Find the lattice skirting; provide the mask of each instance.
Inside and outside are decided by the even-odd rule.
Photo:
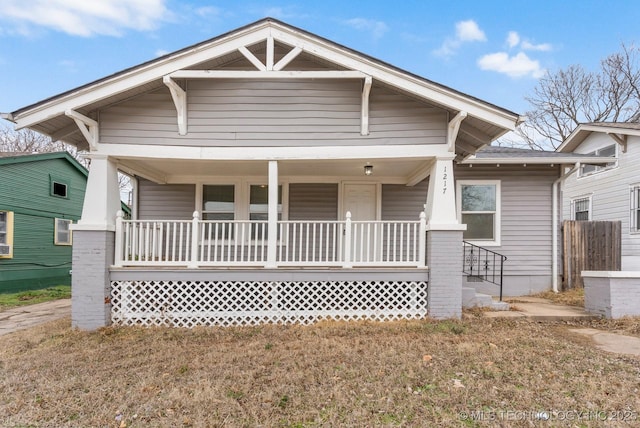
[[[423,318],[427,313],[427,281],[186,281],[111,281],[112,323],[119,325],[134,325],[192,327],[200,325],[254,325],[264,323],[294,323],[309,324],[323,319],[342,320],[376,320],[380,321]]]

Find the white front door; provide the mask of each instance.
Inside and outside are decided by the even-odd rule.
[[[343,200],[343,215],[347,212],[351,212],[351,220],[356,221],[377,220],[377,184],[345,184],[343,189],[344,193]]]
[[[376,262],[380,253],[381,233],[378,229],[378,225],[369,223],[357,223],[360,222],[373,221],[377,220],[377,184],[345,184],[343,188],[343,213],[350,212],[352,221],[351,242],[351,262],[364,262],[371,263]]]

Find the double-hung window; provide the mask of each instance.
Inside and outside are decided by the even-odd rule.
[[[576,198],[571,200],[571,220],[583,220],[587,221],[591,219],[591,197],[589,196]]]
[[[458,180],[457,187],[458,208],[461,222],[467,225],[467,229],[463,235],[464,240],[473,241],[480,245],[500,245],[500,180],[479,181],[481,180]]]
[[[13,258],[13,212],[7,211],[0,211],[0,259],[5,258]]]
[[[73,221],[66,219],[62,219],[56,218],[54,226],[54,245],[72,245],[72,232],[70,229],[70,225]]]
[[[235,218],[236,203],[235,202],[235,185],[203,185],[202,219],[225,222],[217,229],[221,239],[232,239],[234,235],[234,230],[228,222],[232,222]]]
[[[249,220],[268,221],[268,186],[264,185],[250,185],[249,196]],[[267,226],[263,223],[252,225],[251,235],[252,239],[262,239],[267,237]],[[278,193],[277,216],[279,222],[282,218],[282,186],[278,186]]]
[[[640,184],[631,187],[630,198],[630,232],[635,233],[640,233]]]

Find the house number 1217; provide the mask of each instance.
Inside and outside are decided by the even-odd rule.
[[[445,165],[443,172],[442,181],[443,179],[443,194],[445,194],[447,190],[447,170]]]

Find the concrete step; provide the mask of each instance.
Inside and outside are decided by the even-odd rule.
[[[496,302],[490,295],[479,293],[477,293],[475,289],[470,287],[462,287],[462,298],[463,308],[471,308],[476,307],[489,308],[495,311],[504,311],[509,310],[509,304],[505,302]]]

